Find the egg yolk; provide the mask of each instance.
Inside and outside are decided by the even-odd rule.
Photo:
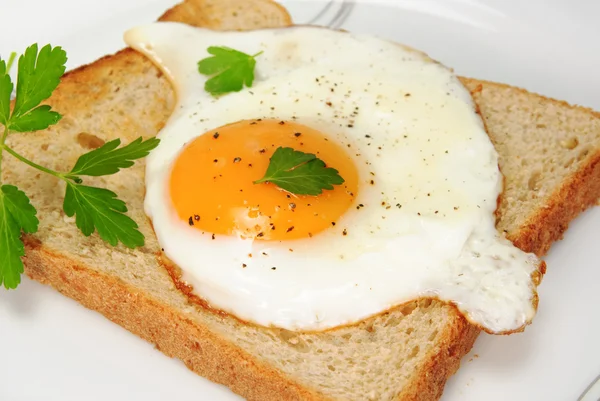
[[[294,122],[274,120],[247,120],[225,126],[205,133],[186,145],[174,163],[170,179],[170,196],[178,216],[188,224],[205,233],[228,235],[265,240],[287,240],[311,237],[334,225],[352,204],[356,195],[358,186],[358,173],[353,161],[342,147],[330,140],[319,131]],[[324,190],[319,196],[295,195],[285,191],[271,183],[253,184],[265,175],[272,155],[278,147],[288,147],[307,153],[313,153],[330,167],[335,168],[345,181],[342,185],[335,185],[333,190]]]

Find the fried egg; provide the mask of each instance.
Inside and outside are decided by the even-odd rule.
[[[496,232],[494,211],[503,185],[497,155],[469,94],[451,70],[416,51],[385,40],[309,26],[241,32],[217,32],[176,23],[156,23],[127,31],[125,42],[155,61],[176,89],[177,104],[166,126],[159,132],[160,144],[147,159],[145,208],[166,256],[182,270],[183,277],[195,294],[214,307],[256,324],[298,331],[322,330],[356,322],[417,298],[430,297],[453,303],[471,322],[494,334],[519,330],[533,319],[537,304],[538,259],[519,250]],[[277,147],[288,147],[314,154],[344,177],[344,183],[317,196],[297,196],[269,183],[255,184],[264,174]],[[203,89],[208,78],[198,73],[198,62],[208,56],[209,46],[225,46],[250,54],[258,54],[253,87],[214,98]]]

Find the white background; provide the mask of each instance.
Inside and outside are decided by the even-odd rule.
[[[352,31],[373,33],[417,47],[455,69],[459,74],[509,83],[540,93],[600,110],[600,25],[596,22],[600,12],[600,2],[581,0],[518,1],[512,0],[400,0],[384,2],[380,1],[361,2],[343,27]],[[26,279],[17,292],[0,291],[0,401],[136,400],[159,401],[168,399],[189,400],[228,401],[240,399],[225,388],[212,384],[188,371],[182,363],[170,359],[118,326],[49,289]],[[552,401],[575,400],[591,380],[600,373],[600,270],[598,265],[600,257],[600,208],[585,213],[573,223],[564,241],[557,244],[547,258],[548,272],[540,289],[539,316],[524,334],[502,337],[481,336],[471,354],[464,359],[461,371],[449,382],[443,400],[477,400]],[[20,51],[33,42],[63,46],[69,54],[69,68],[75,67],[123,47],[121,35],[129,27],[153,20],[173,4],[174,0],[103,0],[1,0],[0,23],[0,55],[6,58],[11,51]],[[296,16],[304,17],[319,8],[317,4],[283,1]]]

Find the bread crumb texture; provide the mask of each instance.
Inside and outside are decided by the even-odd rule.
[[[564,102],[546,98],[506,85],[463,78],[463,84],[470,89],[483,117],[490,136],[500,156],[500,168],[505,176],[505,187],[499,206],[497,228],[522,249],[542,255],[548,251],[552,242],[561,239],[571,220],[583,210],[597,203],[600,190],[600,113],[581,107],[573,107]]]

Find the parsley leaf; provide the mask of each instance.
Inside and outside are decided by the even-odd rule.
[[[49,45],[44,46],[38,53],[38,45],[34,44],[26,49],[25,53],[19,57],[18,66],[17,85],[15,105],[8,123],[9,130],[20,132],[25,132],[44,129],[51,125],[56,124],[61,118],[60,114],[52,111],[49,106],[38,106],[41,102],[49,98],[60,82],[60,77],[65,73],[65,64],[67,60],[66,53],[62,48],[58,47],[53,48]]]
[[[144,245],[144,237],[133,220],[126,215],[127,207],[112,191],[83,185],[79,175],[94,176],[110,175],[133,165],[135,160],[145,157],[160,143],[158,139],[144,140],[140,138],[119,149],[120,140],[114,140],[81,156],[70,173],[58,172],[38,164],[23,156],[7,145],[6,140],[11,132],[30,132],[44,129],[60,120],[61,115],[51,110],[50,105],[40,105],[43,101],[49,98],[58,85],[65,70],[66,53],[59,47],[44,46],[38,53],[38,46],[34,43],[19,59],[18,65],[15,103],[11,114],[11,95],[15,86],[9,75],[10,66],[15,58],[12,54],[8,64],[0,58],[0,165],[5,152],[33,168],[56,177],[66,182],[66,191],[63,208],[68,217],[75,216],[76,224],[86,237],[97,231],[102,239],[115,247],[120,242],[131,248]],[[24,267],[21,259],[25,254],[25,248],[20,234],[37,232],[39,223],[36,209],[31,204],[26,194],[14,186],[0,184],[0,284],[7,288],[16,288],[20,282]]]
[[[256,59],[262,52],[253,55],[249,55],[239,51],[226,47],[216,47],[212,46],[207,49],[208,53],[214,56],[198,61],[198,69],[201,74],[213,76],[205,82],[205,90],[215,96],[231,92],[238,92],[243,89],[244,85],[251,87],[254,80],[254,71],[256,63]]]
[[[117,245],[119,241],[129,248],[133,248],[144,245],[144,235],[138,230],[138,226],[131,218],[124,214],[128,211],[125,203],[117,198],[115,193],[106,189],[86,186],[68,181],[66,191],[63,208],[68,217],[76,216],[76,224],[85,236],[90,236],[96,229],[102,239],[113,246]]]
[[[10,185],[5,185],[0,188],[0,285],[4,285],[5,288],[12,289],[16,288],[20,282],[20,277],[24,270],[21,257],[25,255],[25,250],[24,245],[21,239],[21,231],[28,233],[33,233],[37,231],[39,222],[36,216],[36,210],[31,204],[25,193],[17,189],[17,187]]]
[[[0,188],[4,197],[4,203],[6,207],[25,233],[33,233],[37,232],[39,221],[36,216],[36,209],[30,204],[30,200],[25,193],[14,186],[10,185],[5,185]]]
[[[20,277],[24,270],[23,264],[21,257],[25,255],[25,251],[23,243],[20,238],[20,230],[18,225],[3,203],[2,197],[0,197],[0,284],[3,284],[6,289],[13,289],[17,287],[20,282]]]
[[[272,156],[268,167],[264,177],[254,182],[256,184],[270,182],[291,193],[298,195],[320,195],[324,189],[329,190],[333,189],[333,185],[340,185],[345,182],[336,169],[327,167],[323,161],[319,159],[313,154],[306,153],[289,148],[279,147]]]
[[[96,176],[111,175],[119,172],[121,168],[126,168],[130,167],[134,164],[134,160],[146,157],[151,151],[158,146],[160,140],[156,138],[149,139],[145,141],[140,137],[126,146],[118,148],[121,142],[119,138],[106,143],[102,146],[79,157],[75,165],[68,176],[71,177],[79,175]]]
[[[6,126],[10,116],[10,106],[11,96],[13,89],[13,84],[6,63],[0,59],[0,123],[5,126]]]
[[[133,248],[144,245],[144,236],[138,230],[138,225],[126,215],[127,209],[125,203],[118,199],[116,194],[109,190],[81,185],[79,175],[96,176],[112,175],[119,172],[121,168],[128,168],[134,164],[134,160],[146,157],[150,151],[157,147],[161,140],[154,138],[145,141],[140,137],[126,146],[118,148],[121,142],[119,138],[106,143],[101,147],[80,156],[70,173],[65,174],[65,178],[71,179],[75,182],[68,181],[63,207],[66,214],[70,217],[76,214],[76,224],[85,236],[90,236],[96,229],[101,238],[115,247],[119,241],[129,248]]]
[[[127,168],[133,166],[135,160],[147,157],[151,150],[157,147],[161,139],[153,138],[145,141],[140,137],[128,145],[117,149],[121,142],[120,138],[106,143],[97,149],[80,156],[75,165],[69,174],[69,177],[80,175],[87,175],[97,177],[103,175],[109,175],[117,173],[123,168]]]
[[[32,132],[45,129],[52,125],[56,124],[61,119],[61,115],[56,112],[52,111],[50,106],[46,105],[42,105],[34,109],[20,117],[15,119],[11,119],[9,127],[11,131],[20,132]]]

